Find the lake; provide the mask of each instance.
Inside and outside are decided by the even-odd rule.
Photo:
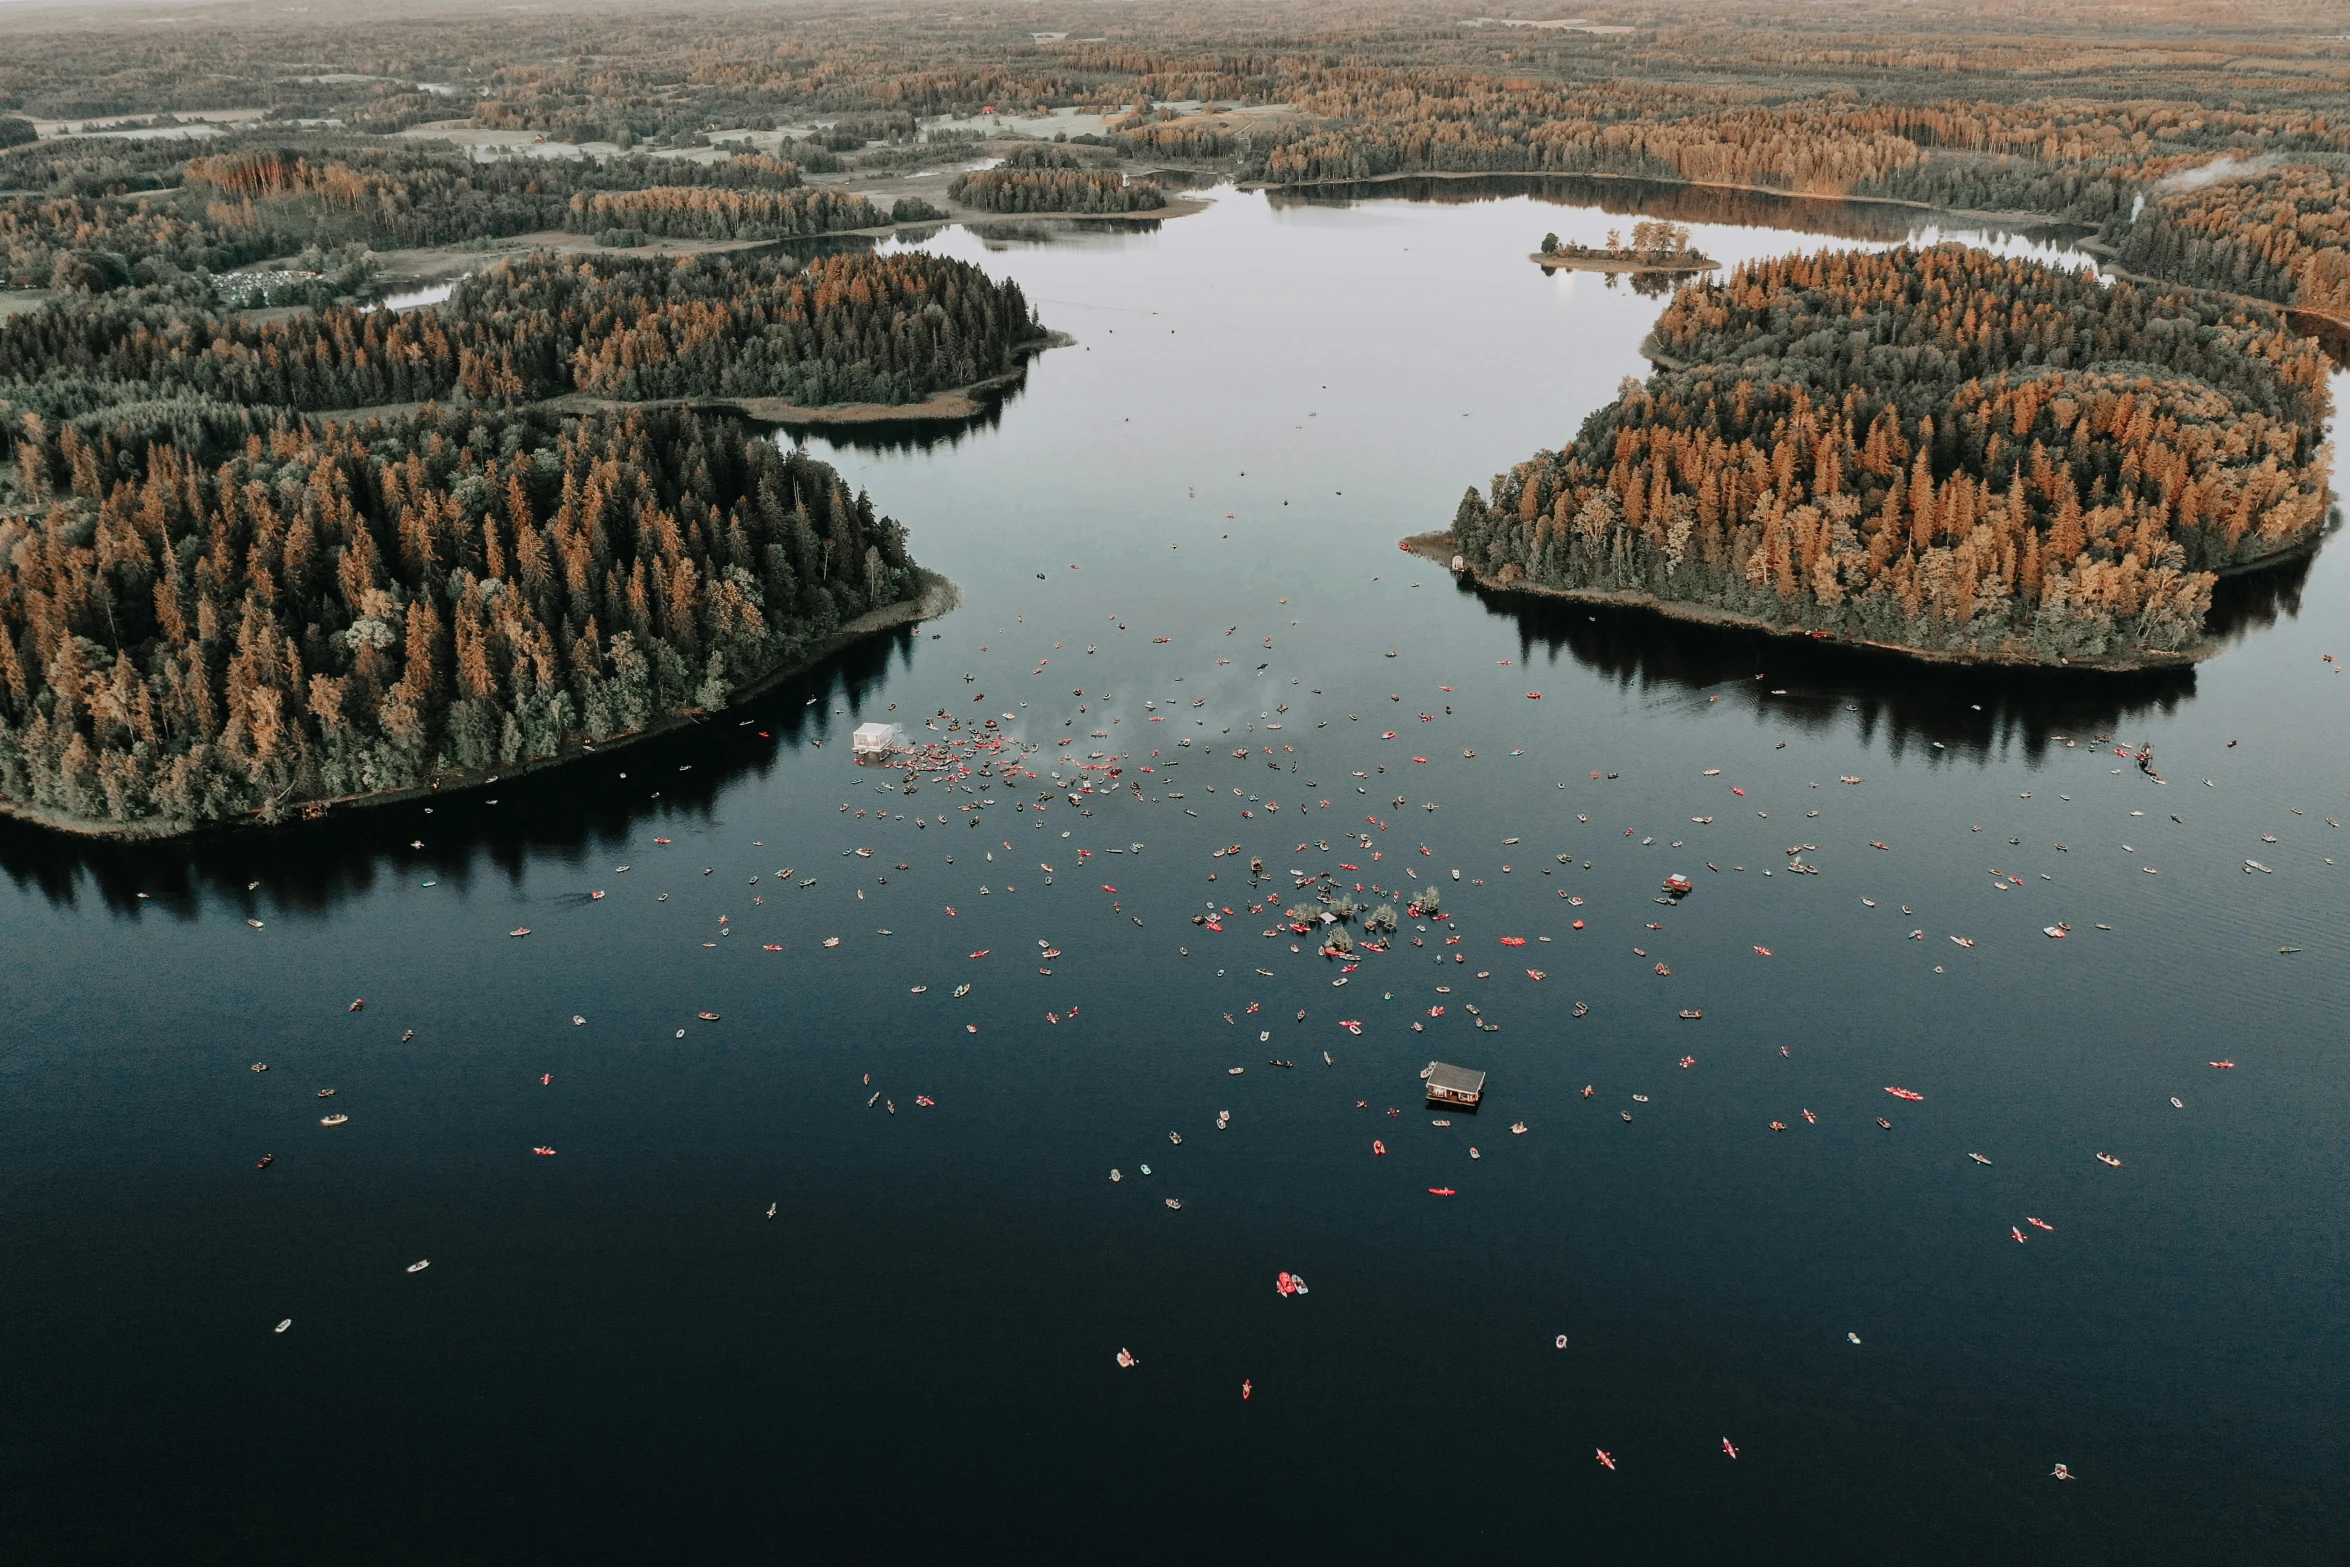
[[[1526,260],[1545,232],[1592,244],[1639,212],[1685,221],[1716,258],[1901,240],[1916,213],[1589,182],[1425,181],[1349,192],[1219,193],[1198,216],[1022,240],[947,228],[925,243],[1014,278],[1071,345],[1043,353],[1002,406],[967,428],[805,435],[965,590],[965,604],[685,734],[461,797],[165,846],[88,845],[1,827],[0,1209],[7,1239],[4,1526],[14,1560],[640,1561],[1377,1549],[1608,1561],[2314,1561],[2339,1559],[2349,1366],[2345,858],[2350,571],[2339,547],[2221,587],[2224,651],[2195,670],[2129,678],[1953,669],[1565,604],[1485,599],[1395,546],[1614,396],[1663,300]],[[1444,909],[1348,970],[1277,926],[1300,872],[1331,872],[1373,904],[1433,883]],[[992,718],[1038,780],[856,768],[848,735],[862,721],[956,744]],[[1476,1114],[1424,1109],[1417,1073],[1439,1059],[1491,1074]],[[2163,784],[2115,752],[2149,741]]]

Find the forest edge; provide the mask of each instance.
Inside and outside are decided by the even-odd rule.
[[[0,799],[0,817],[87,838],[149,842],[319,820],[339,809],[373,807],[453,795],[599,756],[703,722],[717,713],[742,708],[865,639],[942,617],[961,605],[961,587],[942,574],[918,567],[924,590],[914,597],[867,612],[813,643],[802,654],[735,692],[723,709],[692,709],[592,742],[568,740],[559,752],[477,772],[448,771],[423,785],[300,802],[275,815],[256,809],[225,821],[192,823],[162,817],[116,822],[71,815],[23,802]]]

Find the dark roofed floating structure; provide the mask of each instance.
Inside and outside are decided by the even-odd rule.
[[[1487,1074],[1482,1071],[1439,1062],[1432,1062],[1425,1075],[1427,1099],[1429,1103],[1471,1109],[1475,1109],[1481,1101]]]

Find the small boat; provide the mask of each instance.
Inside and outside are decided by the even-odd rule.
[[[2053,1233],[2053,1226],[2039,1218],[2027,1216],[2026,1223],[2046,1232]]]
[[[1685,1056],[1679,1059],[1678,1065],[1684,1070],[1693,1068],[1696,1058],[1693,1056]]]
[[[710,1011],[701,1011],[696,1014],[700,1020],[714,1022],[721,1020],[721,1015]]]
[[[583,1015],[574,1015],[572,1019],[574,1026],[584,1026],[587,1021]]]
[[[1444,1128],[1449,1128],[1452,1124],[1451,1120],[1441,1118],[1431,1119],[1431,1127]]]
[[[1123,1178],[1122,1172],[1118,1168],[1113,1168],[1109,1173],[1109,1180],[1114,1184],[1122,1182]]]
[[[405,1043],[413,1040],[416,1032],[413,1028],[404,1031],[400,1042]]]
[[[339,1126],[346,1123],[350,1119],[347,1115],[338,1113],[322,1118],[320,1125],[327,1127]]]
[[[1611,1454],[1603,1450],[1596,1450],[1596,1460],[1611,1472],[1616,1469],[1616,1464]]]
[[[551,1086],[552,1078],[551,1073],[547,1074],[543,1074],[540,1080],[543,1086]]]
[[[1874,900],[1863,897],[1861,900],[1865,907],[1874,909],[1877,906]]]
[[[1626,1123],[1630,1123],[1633,1119],[1629,1111],[1620,1111],[1619,1113],[1622,1120]]]
[[[1703,1016],[1702,1010],[1684,1009],[1679,1012],[1679,1017],[1684,1020],[1701,1020]]]
[[[1448,1188],[1428,1188],[1429,1194],[1444,1197],[1457,1195],[1456,1189]]]
[[[1848,1331],[1847,1337],[1849,1342],[1854,1345],[1860,1345],[1862,1341],[1857,1333]]]
[[[267,1063],[253,1063],[250,1068],[251,1072],[259,1073],[269,1070]]]
[[[316,1097],[323,1098],[336,1096],[337,1091],[335,1088],[325,1088],[317,1091]]]
[[[657,837],[652,841],[657,845],[667,845],[671,843],[670,839],[666,837]]]
[[[602,890],[595,890],[590,893],[591,901],[603,901],[607,894]]]
[[[425,1259],[416,1262],[408,1266],[405,1271],[410,1274],[419,1273],[427,1269],[430,1265],[429,1259]]]
[[[1959,945],[1963,948],[1973,948],[1976,944],[1973,938],[1953,936],[1949,938],[1954,944]]]
[[[967,982],[956,987],[952,994],[956,999],[968,994],[973,987]]]
[[[1900,1099],[1913,1102],[1922,1102],[1924,1096],[1920,1093],[1900,1087],[1888,1086],[1884,1090],[1889,1094]]]
[[[1227,1068],[1228,1075],[1233,1076],[1238,1076],[1244,1074],[1245,1069],[1240,1067]]]
[[[544,1156],[556,1156],[557,1150],[552,1147],[542,1145],[533,1147],[532,1151],[535,1155]]]
[[[281,1320],[274,1328],[273,1333],[282,1334],[290,1329],[293,1319],[289,1318]]]
[[[935,1107],[936,1101],[926,1095],[916,1095],[915,1103],[921,1107]]]
[[[1182,1206],[1181,1202],[1176,1199],[1169,1198],[1164,1200],[1165,1206],[1170,1210],[1179,1211]]]
[[[1762,956],[1767,958],[1773,955],[1770,949],[1757,945],[1752,949],[1756,955]]]
[[[775,1218],[777,1214],[779,1203],[772,1202],[769,1208],[766,1212],[766,1217],[770,1220]]]
[[[1734,1461],[1738,1456],[1738,1450],[1730,1440],[1725,1437],[1722,1442],[1722,1448],[1725,1454]]]
[[[1384,1156],[1387,1151],[1382,1140],[1375,1139],[1372,1146],[1375,1156]]]
[[[1510,1130],[1513,1135],[1524,1135],[1528,1129],[1525,1123],[1521,1121],[1512,1123]]]
[[[258,919],[247,917],[246,922],[250,928],[260,929],[264,928],[264,922]]]
[[[1807,1124],[1816,1124],[1817,1118],[1815,1113],[1806,1108],[1801,1113]]]
[[[2100,1151],[2095,1156],[2098,1161],[2111,1167],[2118,1168],[2122,1167],[2123,1163],[2121,1159],[2106,1152]]]
[[[2011,1235],[2018,1244],[2022,1244],[2026,1242],[2027,1238],[2022,1232],[2020,1228],[2011,1226]]]
[[[1969,1152],[1968,1157],[1973,1161],[1984,1166],[1989,1166],[1993,1163],[1989,1158],[1977,1152]]]
[[[1769,1129],[1775,1132],[1783,1132],[1788,1129],[1785,1123],[1773,1120],[1769,1124]]]
[[[1171,1130],[1168,1134],[1169,1141],[1173,1145],[1180,1146],[1182,1141],[1179,1134]]]
[[[509,931],[509,936],[515,938],[525,937],[532,933],[528,926],[521,926]]]
[[[1587,1099],[1594,1096],[1595,1090],[1592,1085],[1587,1084],[1581,1091],[1581,1096]]]
[[[1116,1354],[1115,1358],[1116,1364],[1123,1368],[1130,1369],[1140,1364],[1139,1360],[1127,1348],[1121,1348]]]
[[[1874,1119],[1881,1129],[1890,1130],[1892,1123],[1887,1119],[1881,1116]]]
[[[257,1163],[256,1168],[265,1170],[274,1164],[274,1154],[265,1154]]]
[[[1476,1147],[1472,1146],[1469,1150],[1469,1155],[1472,1160],[1476,1160],[1481,1159],[1481,1153]]]
[[[1334,1067],[1335,1063],[1334,1059],[1329,1052],[1325,1051],[1323,1057],[1326,1066]]]
[[[2064,1481],[2069,1481],[2075,1478],[2064,1463],[2057,1463],[2051,1471],[2051,1477]]]
[[[2212,1068],[2225,1070],[2234,1069],[2235,1063],[2231,1060],[2216,1060],[2209,1063]]]
[[[362,1010],[365,1004],[364,998],[353,999],[347,1008],[347,1013],[356,1013]]]
[[[2170,1102],[2174,1108],[2184,1109],[2183,1101],[2176,1096],[2172,1096]]]
[[[1645,1104],[1649,1102],[1648,1096],[1641,1094],[1632,1094],[1632,1101]]]
[[[1572,1008],[1572,1016],[1579,1018],[1587,1016],[1589,1009],[1585,1002],[1577,1001]]]

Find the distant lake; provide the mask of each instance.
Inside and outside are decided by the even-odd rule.
[[[2340,1019],[2349,1003],[2350,567],[2338,546],[2220,588],[2225,650],[2193,671],[2129,678],[1979,672],[1465,590],[1395,541],[1448,523],[1463,489],[1571,436],[1640,361],[1662,297],[1527,260],[1545,232],[1590,245],[1639,214],[1673,218],[1717,259],[1904,240],[1920,213],[1597,182],[1507,180],[1241,194],[1164,223],[939,231],[926,245],[1017,279],[1049,326],[1073,335],[973,426],[805,437],[965,590],[964,606],[690,732],[556,773],[298,829],[139,849],[0,827],[0,1190],[8,1359],[0,1533],[12,1560],[624,1561],[1113,1556],[1408,1549],[1419,1560],[2288,1562],[2338,1559],[2350,1352]],[[1349,973],[1276,925],[1296,870],[1385,901],[1433,883],[1445,910]],[[855,768],[856,724],[957,743],[992,718],[1039,781]],[[1435,1059],[1491,1074],[1476,1114],[1425,1109],[1417,1073]],[[2044,237],[1918,231],[2057,257]],[[2165,784],[2115,753],[2148,741]]]

